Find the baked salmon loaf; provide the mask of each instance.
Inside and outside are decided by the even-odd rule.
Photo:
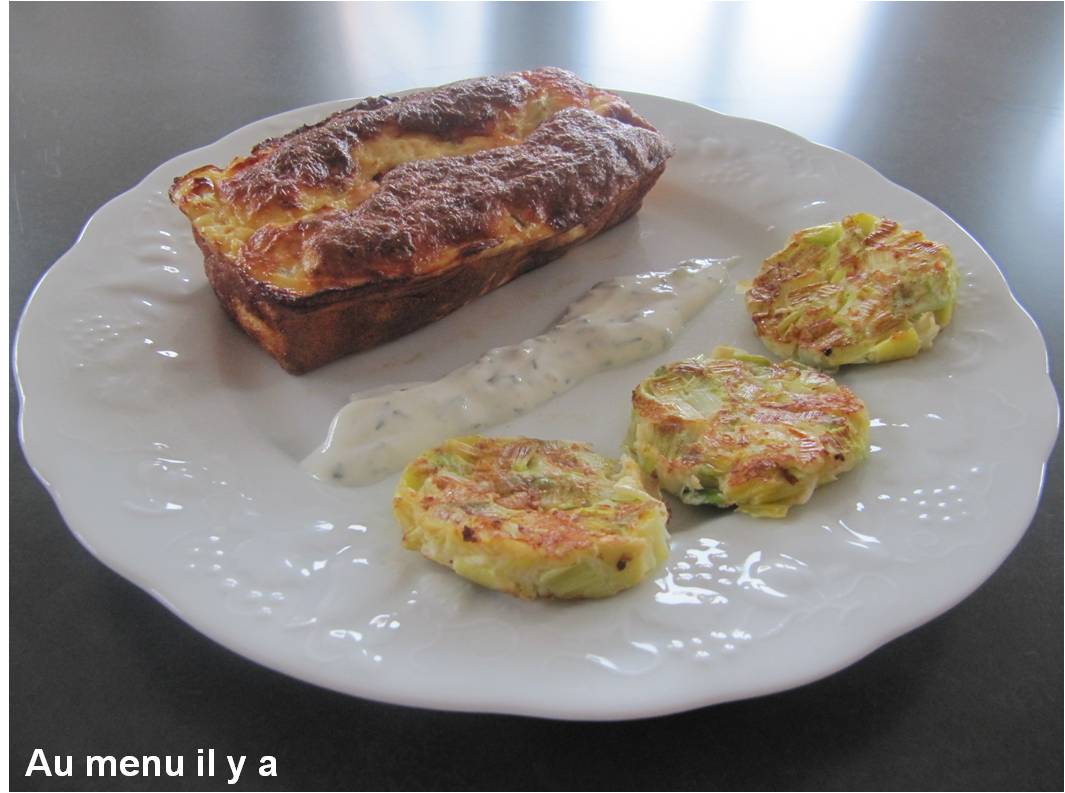
[[[289,372],[303,373],[345,355],[381,344],[436,320],[632,215],[662,172],[673,148],[619,97],[593,87],[561,69],[546,69],[472,80],[401,98],[376,97],[277,139],[265,141],[224,168],[205,165],[175,180],[169,197],[190,220],[212,286],[229,315]]]

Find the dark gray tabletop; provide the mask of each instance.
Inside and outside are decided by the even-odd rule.
[[[945,210],[986,247],[1046,336],[1054,381],[1061,394],[1063,228],[1062,4],[879,4],[822,7],[729,4],[704,6],[543,4],[196,5],[15,3],[10,8],[11,79],[10,296],[12,329],[37,278],[72,244],[90,213],[162,162],[256,119],[299,106],[547,64],[563,66],[602,86],[662,94],[773,123],[855,155]],[[1024,540],[994,576],[960,606],[830,678],[795,691],[643,722],[588,724],[430,712],[377,704],[330,693],[254,665],[195,633],[147,595],[94,560],[68,532],[47,494],[28,468],[16,441],[18,396],[11,385],[10,513],[11,785],[17,788],[227,787],[222,779],[128,780],[23,777],[34,747],[53,755],[195,754],[198,748],[279,758],[278,788],[520,787],[1060,789],[1062,774],[1062,468],[1059,436],[1039,511]],[[273,782],[248,773],[237,787],[270,788]]]

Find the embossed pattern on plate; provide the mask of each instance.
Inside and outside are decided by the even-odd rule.
[[[1058,417],[1042,340],[984,251],[942,212],[851,158],[767,125],[656,97],[633,94],[626,97],[676,143],[678,152],[637,218],[418,333],[299,378],[286,375],[224,318],[203,276],[201,258],[184,220],[164,197],[170,179],[208,161],[225,162],[262,138],[321,117],[344,102],[305,108],[251,125],[214,144],[171,161],[96,213],[76,245],[44,277],[22,318],[16,349],[24,449],[78,538],[100,559],[147,590],[203,633],[263,664],[342,692],[404,704],[573,718],[622,718],[666,713],[783,689],[827,675],[952,606],[988,577],[1019,540],[1033,513]],[[669,267],[689,257],[741,257],[731,275],[749,279],[792,230],[857,211],[887,215],[951,245],[965,277],[955,320],[929,352],[909,361],[845,370],[840,379],[866,399],[873,421],[871,459],[778,522],[674,504],[672,557],[651,581],[604,602],[527,603],[481,589],[401,548],[389,505],[394,479],[351,491],[314,482],[297,468],[351,392],[437,378],[494,346],[520,341],[548,326],[569,302],[606,277]],[[630,389],[658,364],[725,344],[760,349],[738,295],[720,295],[664,355],[597,375],[565,395],[493,431],[586,441],[613,454],[625,433]]]

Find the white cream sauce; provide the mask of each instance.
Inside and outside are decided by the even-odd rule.
[[[317,478],[349,486],[366,485],[398,470],[423,451],[451,437],[471,433],[522,415],[570,388],[591,374],[662,352],[672,344],[675,334],[721,290],[728,276],[723,260],[700,259],[687,261],[670,271],[625,276],[598,284],[569,307],[561,319],[545,333],[518,344],[492,349],[473,362],[434,382],[404,386],[372,395],[357,395],[335,415],[324,444],[303,461],[302,467]]]

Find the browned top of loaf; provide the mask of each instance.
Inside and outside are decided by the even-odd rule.
[[[398,99],[385,96],[367,99],[320,122],[258,144],[236,173],[217,185],[221,199],[240,205],[248,212],[255,212],[265,206],[296,207],[299,203],[301,189],[338,188],[358,178],[359,160],[352,154],[359,143],[384,135],[426,134],[450,142],[473,136],[496,136],[499,120],[541,91],[572,96],[574,104],[586,102],[590,92],[601,93],[566,70],[544,67],[537,70],[465,81]],[[645,124],[629,111],[629,123]]]
[[[384,174],[376,191],[354,210],[325,213],[287,226],[265,226],[251,237],[242,252],[243,265],[252,275],[271,273],[282,260],[299,261],[316,290],[346,288],[376,281],[411,278],[441,271],[471,255],[492,254],[514,245],[537,241],[587,222],[638,182],[662,166],[671,153],[671,145],[657,132],[580,108],[566,108],[541,125],[522,143],[461,156],[409,162]],[[410,118],[444,125],[445,109],[416,111]],[[511,82],[501,77],[491,89],[508,98]]]

